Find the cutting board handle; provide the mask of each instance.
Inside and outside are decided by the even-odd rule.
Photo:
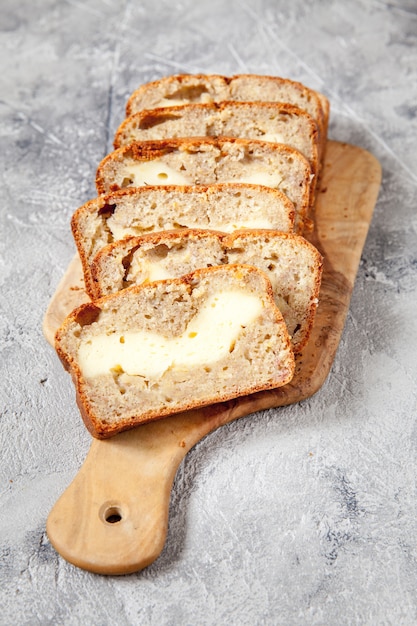
[[[107,440],[94,440],[83,465],[75,478],[53,507],[47,521],[47,534],[54,548],[69,562],[81,568],[100,574],[126,574],[140,570],[155,560],[162,550],[166,539],[171,488],[177,470],[182,460],[191,447],[209,432],[234,417],[232,406],[226,411],[224,405],[215,409],[209,407],[202,411],[192,411],[142,426]]]

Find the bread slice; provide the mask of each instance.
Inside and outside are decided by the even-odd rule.
[[[280,77],[245,74],[229,77],[218,75],[205,75],[201,74],[191,75],[178,75],[163,77],[158,80],[143,85],[133,92],[127,103],[125,115],[130,116],[139,111],[161,107],[179,105],[187,103],[205,103],[227,101],[233,100],[250,102],[256,101],[290,103],[306,111],[316,120],[319,128],[319,141],[323,151],[326,141],[329,113],[329,101],[324,95],[307,87],[299,82]]]
[[[294,206],[284,194],[274,189],[256,185],[245,185],[236,183],[205,186],[149,186],[137,188],[131,187],[98,197],[86,203],[74,213],[71,222],[72,230],[82,264],[86,291],[94,299],[95,293],[90,266],[94,257],[102,247],[128,236],[136,236],[163,230],[174,230],[190,228],[219,230],[227,232],[244,228],[266,228],[289,232],[293,230],[294,218]]]
[[[282,386],[290,381],[294,372],[294,358],[285,323],[273,299],[271,285],[263,272],[250,266],[229,265],[199,270],[184,277],[127,289],[76,309],[64,322],[56,334],[56,349],[64,365],[70,372],[75,383],[78,404],[86,426],[94,437],[106,438],[142,423],[175,413]]]
[[[92,265],[92,273],[96,297],[101,297],[138,284],[180,276],[200,268],[228,264],[246,264],[255,266],[264,271],[272,284],[274,299],[285,320],[295,352],[300,352],[309,338],[318,302],[322,269],[322,257],[314,246],[298,235],[269,230],[249,230],[228,234],[197,230],[183,230],[175,232],[165,232],[126,239],[107,246],[98,253]]]
[[[168,140],[150,141],[133,143],[118,149],[106,156],[99,165],[96,177],[97,192],[101,194],[127,187],[160,184],[197,185],[231,182],[259,184],[280,190],[293,202],[295,210],[295,230],[301,232],[307,223],[310,197],[311,168],[306,158],[296,150],[284,144],[274,144],[253,140],[225,138],[197,138],[189,139],[180,138]]]
[[[220,136],[235,137],[287,144],[301,152],[308,160],[316,179],[318,171],[318,126],[314,119],[306,112],[290,104],[262,102],[222,102],[207,104],[188,104],[142,111],[134,114],[123,121],[115,135],[114,145],[115,149],[136,141],[176,138],[177,137]]]

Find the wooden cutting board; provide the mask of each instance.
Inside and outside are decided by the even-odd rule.
[[[319,305],[311,338],[296,362],[296,373],[291,383],[279,389],[257,393],[231,401],[180,414],[138,427],[107,440],[93,440],[85,461],[76,477],[54,506],[47,520],[47,534],[53,546],[70,563],[93,572],[104,574],[125,574],[140,570],[156,559],[163,548],[167,532],[171,488],[178,466],[190,448],[211,431],[233,420],[259,410],[299,402],[318,391],[328,375],[340,340],[363,247],[377,197],[381,179],[381,169],[377,160],[369,153],[355,146],[328,141],[321,184],[315,208],[315,229],[310,238],[324,256],[324,268]],[[70,265],[49,306],[44,319],[44,335],[53,346],[54,333],[65,317],[72,309],[88,299],[84,291],[80,261],[77,256]]]

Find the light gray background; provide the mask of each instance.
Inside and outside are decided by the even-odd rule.
[[[1,469],[0,496],[0,624],[188,625],[211,624],[259,625],[415,624],[417,620],[416,424],[417,128],[417,5],[415,0],[324,0],[320,2],[269,0],[142,0],[0,0],[1,255],[0,266]],[[216,431],[190,452],[180,468],[173,490],[168,538],[162,556],[144,572],[120,578],[98,576],[76,569],[57,556],[45,534],[45,522],[52,505],[78,472],[91,443],[75,406],[72,383],[42,335],[41,326],[45,309],[75,250],[68,225],[72,211],[94,195],[95,168],[111,147],[113,133],[122,120],[127,96],[140,84],[169,73],[198,71],[228,74],[249,72],[288,76],[325,92],[332,104],[330,137],[369,149],[383,165],[383,183],[361,263],[341,344],[330,376],[318,395],[297,405],[252,415]]]

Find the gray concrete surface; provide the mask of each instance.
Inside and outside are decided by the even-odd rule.
[[[414,0],[324,0],[320,2],[269,0],[154,1],[112,0],[2,0],[0,14],[1,253],[0,260],[0,446],[0,623],[26,625],[272,625],[417,624],[416,422],[417,126],[417,6]],[[52,505],[79,470],[91,442],[76,409],[71,381],[42,335],[41,324],[48,302],[75,251],[68,224],[73,211],[94,195],[95,166],[111,148],[112,135],[122,119],[127,96],[140,84],[169,73],[197,71],[224,73],[252,72],[288,76],[323,91],[332,100],[330,138],[355,144],[372,152],[383,165],[383,182],[360,267],[341,344],[329,378],[316,396],[299,404],[250,416],[214,432],[188,454],[178,473],[173,490],[168,539],[161,557],[143,572],[124,577],[103,577],[75,569],[56,554],[45,535],[45,522]]]

